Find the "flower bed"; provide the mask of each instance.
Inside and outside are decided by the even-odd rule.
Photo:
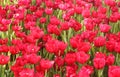
[[[2,0],[0,3],[1,4],[0,9],[0,77],[120,77],[120,0],[17,0]]]

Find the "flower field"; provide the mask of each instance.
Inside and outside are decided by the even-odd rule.
[[[120,0],[0,0],[0,77],[120,77]]]

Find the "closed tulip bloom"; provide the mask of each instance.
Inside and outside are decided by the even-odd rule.
[[[34,77],[34,70],[32,69],[23,69],[19,74],[20,76],[18,77]]]
[[[67,53],[65,57],[65,62],[68,64],[66,65],[71,65],[75,63],[76,61],[76,57],[75,53],[69,52],[71,53]]]
[[[84,66],[83,65],[79,72],[78,75],[78,77],[90,77],[90,76],[93,72],[93,67],[88,65]]]
[[[54,61],[51,61],[47,59],[42,59],[40,62],[41,69],[47,70],[53,67]]]
[[[106,61],[106,65],[110,65],[114,64],[115,60],[115,56],[113,54],[109,54],[111,55],[108,55]]]
[[[100,37],[96,37],[94,40],[94,42],[93,42],[96,47],[100,47],[105,45],[106,40],[105,37],[99,36]]]
[[[90,55],[85,53],[86,52],[80,51],[78,52],[76,52],[77,61],[82,64],[86,63],[88,61],[90,57]]]
[[[102,52],[97,52],[95,55],[94,59],[93,60],[94,67],[97,69],[101,69],[104,68],[106,62],[106,58],[105,54],[101,53]]]
[[[1,55],[0,56],[0,65],[4,65],[8,63],[10,59],[10,57],[9,56]]]
[[[100,27],[100,31],[105,33],[110,31],[111,28],[112,27],[106,24],[100,24],[99,29]]]
[[[120,77],[120,66],[109,66],[108,75],[108,77]]]

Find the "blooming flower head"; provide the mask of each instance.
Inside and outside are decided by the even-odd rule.
[[[45,59],[41,59],[40,63],[41,69],[46,70],[47,70],[53,67],[54,61],[52,61]]]
[[[32,69],[24,69],[19,73],[20,77],[34,77],[34,70]]]
[[[88,60],[90,57],[91,56],[82,51],[78,51],[80,52],[76,52],[77,61],[82,64],[83,64],[88,61]]]
[[[0,56],[0,65],[4,65],[8,63],[10,59],[10,57],[9,56],[1,55]]]
[[[106,61],[106,55],[100,52],[96,52],[95,56],[93,60],[94,67],[97,69],[101,69],[104,68]]]
[[[113,54],[109,54],[107,57],[106,61],[106,65],[110,65],[114,64],[115,60],[115,56]]]
[[[66,65],[71,65],[75,63],[76,61],[76,57],[75,53],[69,52],[71,53],[67,53],[65,57],[65,62],[68,64]]]
[[[96,47],[100,47],[105,45],[106,40],[105,37],[99,36],[100,37],[96,37],[94,40],[94,42],[93,42]]]
[[[118,66],[109,66],[108,75],[108,77],[120,77],[120,67]]]

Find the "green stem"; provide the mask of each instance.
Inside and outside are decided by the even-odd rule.
[[[118,65],[119,63],[119,53],[117,53],[116,56],[116,60],[115,64]]]
[[[68,51],[70,48],[70,39],[72,35],[72,30],[71,27],[68,31]]]
[[[98,77],[104,77],[102,76],[103,74],[103,69],[99,69],[101,70],[98,70]]]
[[[45,77],[47,77],[47,70],[45,70]]]
[[[2,65],[1,68],[1,72],[0,77],[5,77],[5,65]]]

